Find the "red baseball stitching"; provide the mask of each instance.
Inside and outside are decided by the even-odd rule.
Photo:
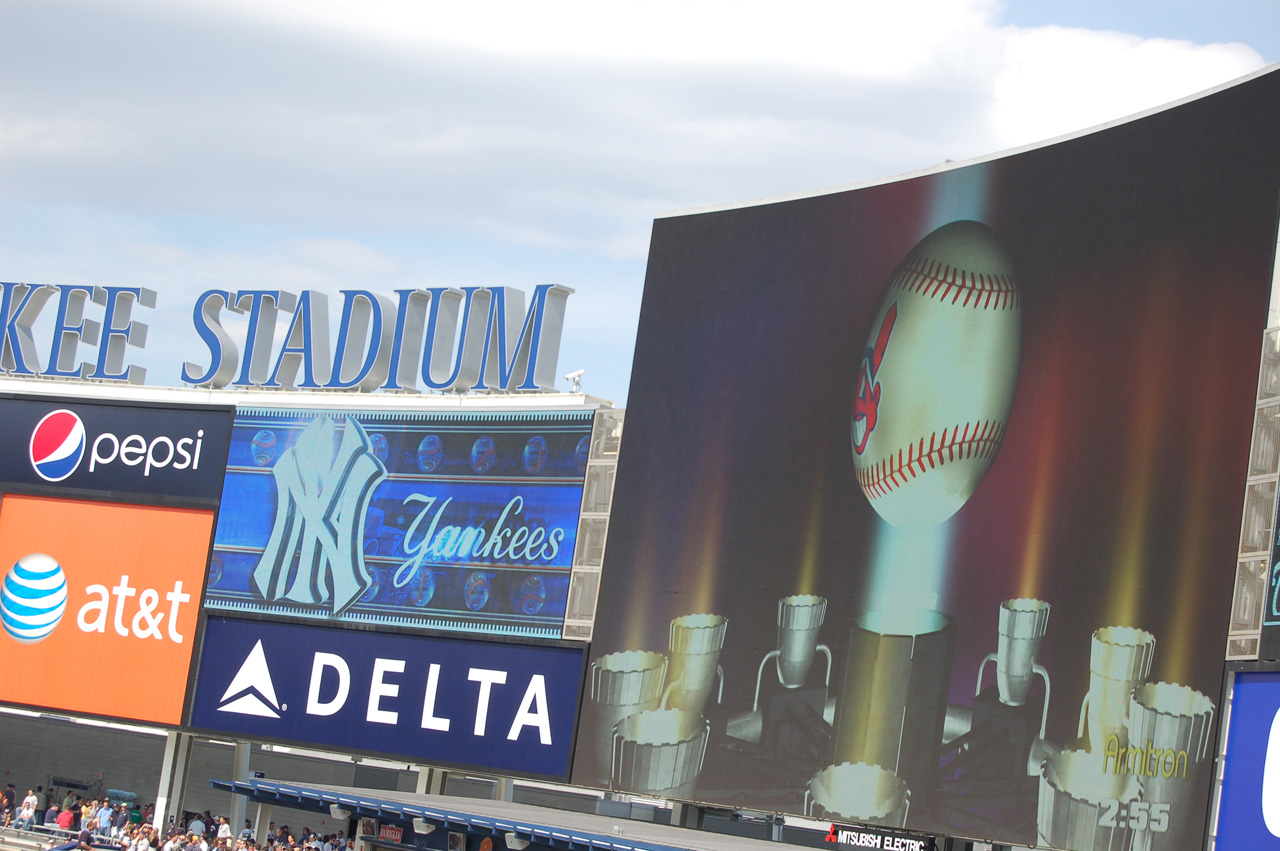
[[[950,296],[950,303],[985,309],[1017,309],[1021,301],[1016,281],[1012,276],[981,273],[956,268],[924,255],[917,255],[901,267],[890,283],[890,287],[914,292],[944,301]]]
[[[958,425],[951,429],[920,438],[918,444],[914,443],[868,468],[857,471],[856,475],[865,494],[871,499],[882,497],[927,471],[951,461],[991,457],[999,447],[1005,428],[1004,422],[986,421],[976,424]]]

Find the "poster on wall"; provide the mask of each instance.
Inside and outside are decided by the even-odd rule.
[[[207,610],[295,617],[312,620],[546,638],[561,637],[593,418],[592,412],[421,413],[417,412],[354,413],[239,408],[235,422],[206,596]]]
[[[654,227],[594,638],[574,782],[644,794],[1037,847],[1191,849],[1202,841],[1261,338],[1267,315],[1280,193],[1280,74],[1270,73],[1138,119],[1047,146],[866,188],[660,218]]]

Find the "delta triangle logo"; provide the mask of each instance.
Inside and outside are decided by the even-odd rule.
[[[277,698],[261,640],[259,640],[247,656],[220,700],[218,711],[272,718],[279,718],[282,708]]]

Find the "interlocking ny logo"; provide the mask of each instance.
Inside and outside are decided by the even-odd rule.
[[[268,602],[283,599],[312,606],[328,602],[334,615],[340,614],[360,598],[372,582],[363,555],[363,520],[375,487],[388,476],[385,467],[372,452],[369,438],[357,420],[347,418],[335,450],[336,425],[332,417],[319,417],[304,430],[293,447],[286,451],[272,468],[278,497],[272,533],[252,577],[259,591]]]

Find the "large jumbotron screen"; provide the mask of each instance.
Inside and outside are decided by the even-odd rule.
[[[711,803],[1057,848],[1197,848],[1202,841],[1262,332],[1266,322],[1280,195],[1280,76],[1273,72],[1129,122],[1016,154],[850,191],[659,218],[654,228],[594,640],[574,782]]]

